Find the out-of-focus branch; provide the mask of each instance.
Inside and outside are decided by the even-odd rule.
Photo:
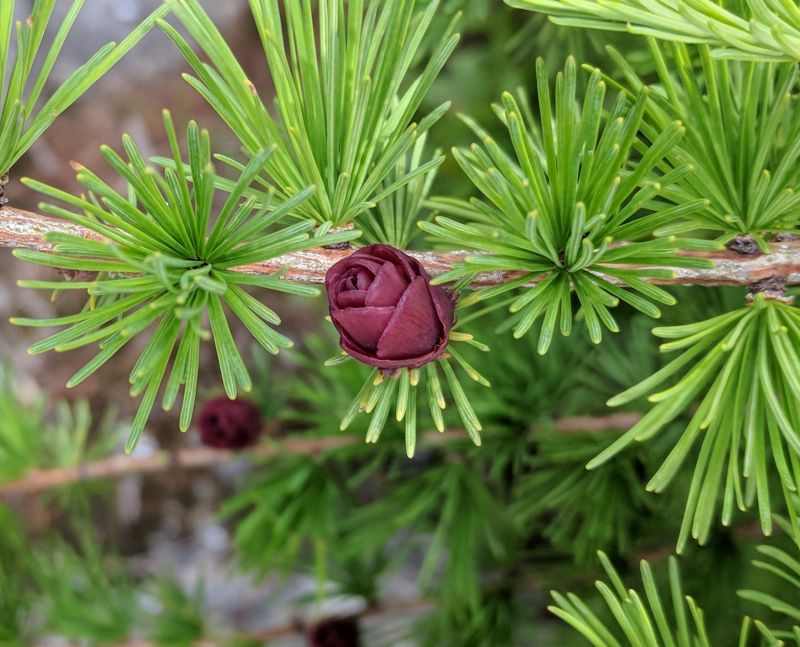
[[[314,438],[289,438],[265,442],[256,448],[245,452],[227,451],[202,447],[183,449],[174,452],[162,451],[146,456],[115,455],[77,466],[33,470],[22,478],[0,485],[0,496],[32,494],[79,482],[115,478],[133,474],[147,474],[167,470],[204,468],[242,458],[268,459],[283,455],[318,455],[362,442],[361,438],[350,435]],[[553,430],[562,433],[573,433],[581,431],[596,432],[607,430],[626,430],[640,419],[639,413],[620,413],[602,417],[570,417],[554,421]],[[466,438],[465,431],[458,429],[441,432],[429,432],[422,439],[422,445],[433,445]],[[269,421],[266,426],[265,436],[279,427],[279,421]]]
[[[782,277],[789,284],[800,284],[800,243],[792,241],[773,244],[770,253],[758,255],[745,255],[732,251],[704,254],[685,251],[681,255],[709,258],[715,267],[704,269],[668,268],[674,272],[674,278],[650,281],[661,284],[692,285],[735,285],[748,286],[765,278]],[[97,238],[96,234],[63,220],[7,207],[0,209],[0,246],[29,248],[44,251],[50,248],[43,238],[47,232],[61,232],[89,238]],[[349,254],[348,250],[315,248],[285,255],[262,263],[243,266],[238,271],[253,274],[268,274],[283,270],[285,278],[306,283],[322,283],[328,269],[336,262]],[[445,252],[412,252],[434,276],[444,273],[456,263],[477,252],[461,251]],[[473,283],[474,287],[497,285],[517,277],[519,272],[487,272],[479,275]],[[611,277],[604,277],[613,282],[619,282]],[[636,266],[625,266],[630,269]]]

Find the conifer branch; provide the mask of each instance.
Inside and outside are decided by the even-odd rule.
[[[294,455],[318,455],[362,442],[362,438],[352,435],[344,435],[315,438],[290,438],[264,443],[260,446],[247,452],[229,451],[202,447],[181,449],[176,451],[162,451],[146,456],[115,455],[79,465],[73,466],[33,470],[24,477],[0,485],[0,496],[12,496],[29,495],[80,482],[121,477],[134,474],[148,474],[166,470],[203,468],[228,462],[244,457],[262,459],[267,459],[287,454]],[[626,430],[637,422],[642,417],[635,413],[618,413],[605,416],[594,417],[584,416],[562,418],[554,421],[553,428],[558,433],[595,432],[610,430]],[[455,429],[442,432],[431,432],[425,435],[423,443],[427,445],[441,444],[465,438],[462,429]],[[267,422],[264,434],[268,436],[279,428],[281,422],[273,420]]]
[[[667,279],[648,279],[647,282],[657,284],[717,286],[747,286],[767,278],[783,277],[788,285],[800,285],[800,241],[774,242],[769,253],[757,255],[748,255],[729,250],[720,252],[702,253],[694,251],[681,251],[680,255],[711,259],[715,265],[711,268],[669,268],[675,277]],[[51,232],[72,234],[90,239],[98,239],[97,235],[66,221],[5,206],[0,211],[0,246],[47,251],[52,247],[45,241],[45,235]],[[261,275],[274,273],[283,269],[285,279],[306,283],[323,283],[326,272],[332,265],[351,253],[348,249],[314,248],[284,255],[262,263],[242,266],[236,269],[246,274]],[[446,252],[411,252],[433,276],[441,275],[475,252],[458,250]],[[473,283],[474,288],[496,285],[517,278],[519,272],[497,272],[481,273]],[[619,283],[614,277],[605,276],[611,283]],[[638,266],[626,265],[630,270]]]

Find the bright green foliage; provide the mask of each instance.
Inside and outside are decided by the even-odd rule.
[[[279,418],[292,428],[314,436],[322,435],[326,436],[342,434],[339,428],[341,418],[354,394],[360,389],[371,368],[358,362],[345,362],[334,369],[319,370],[322,365],[338,347],[332,327],[326,326],[326,335],[307,334],[298,345],[286,352],[284,356],[292,365],[294,370],[291,379],[276,379],[272,372],[272,356],[267,357],[260,348],[253,348],[254,361],[270,361],[270,371],[255,375],[254,391],[262,398],[266,397],[282,405],[275,412],[275,417]],[[362,424],[355,422],[348,428],[349,433],[365,431],[364,418],[358,419]]]
[[[547,608],[569,625],[595,647],[625,647],[629,645],[640,647],[710,647],[704,614],[692,597],[683,594],[677,562],[673,556],[669,561],[669,595],[660,593],[649,564],[641,560],[641,574],[644,592],[626,588],[619,574],[605,555],[600,551],[599,556],[610,584],[600,580],[595,584],[614,620],[605,622],[576,595],[569,593],[565,596],[557,592],[552,593],[555,604]],[[743,622],[739,646],[744,647],[753,633],[751,620],[747,617]],[[755,622],[756,629],[770,645],[776,645],[774,636],[759,622]],[[670,611],[661,598],[668,598],[673,609]]]
[[[695,201],[654,212],[653,201],[660,191],[688,173],[688,167],[674,169],[665,175],[652,175],[668,151],[681,139],[685,128],[675,121],[650,143],[631,170],[628,166],[636,148],[645,144],[638,138],[648,94],[643,91],[629,110],[624,94],[618,97],[608,115],[604,115],[605,84],[597,72],[591,77],[582,110],[576,102],[576,65],[570,57],[563,74],[558,74],[552,99],[544,62],[536,61],[539,125],[522,94],[519,102],[507,92],[495,110],[511,136],[515,158],[510,157],[479,125],[464,117],[483,145],[454,150],[454,157],[486,199],[474,199],[468,204],[450,199],[435,200],[431,205],[460,220],[438,215],[433,222],[419,225],[438,240],[486,253],[468,256],[465,263],[435,280],[441,282],[474,276],[483,271],[510,271],[520,275],[497,286],[479,290],[462,300],[462,306],[516,292],[510,301],[515,337],[525,335],[539,318],[544,318],[539,335],[539,353],[548,351],[557,323],[563,336],[571,334],[573,322],[572,291],[576,293],[591,340],[600,343],[603,326],[616,333],[618,325],[610,310],[622,301],[651,316],[661,316],[655,303],[674,304],[673,296],[643,279],[672,277],[670,269],[627,267],[637,265],[706,266],[702,260],[674,255],[678,247],[713,249],[714,244],[670,238],[652,240],[654,231],[699,207]],[[616,241],[627,241],[626,245],[612,245]]]
[[[660,365],[660,355],[651,335],[652,319],[643,315],[637,314],[628,321],[624,335],[616,336],[600,346],[595,348],[595,352],[583,356],[580,362],[576,359],[570,366],[575,366],[578,375],[576,381],[602,400],[602,405],[596,410],[608,413],[605,403],[607,399],[632,384],[642,380],[651,375]],[[668,320],[678,319],[677,323],[697,320],[686,310],[691,310],[690,304],[697,304],[696,301],[680,299],[681,307],[668,310]],[[704,316],[712,316],[719,313],[716,309],[709,315],[708,308],[697,308]],[[707,298],[702,303],[706,306],[714,301],[714,294],[706,294]],[[572,346],[576,342],[574,337],[561,344]],[[586,405],[575,408],[578,413],[586,413]],[[553,362],[559,362],[557,354]]]
[[[466,22],[471,22],[473,21],[477,23],[486,22],[489,17],[489,13],[491,9],[491,0],[444,0],[442,9],[446,14],[451,15],[458,11],[462,13]]]
[[[610,406],[619,406],[646,395],[654,405],[642,420],[587,464],[593,470],[633,442],[652,439],[700,397],[701,401],[679,440],[646,488],[659,493],[668,486],[696,445],[700,444],[677,548],[682,549],[690,533],[703,544],[709,536],[718,501],[722,494],[722,523],[730,525],[735,507],[745,511],[757,499],[763,533],[769,534],[772,530],[770,487],[771,474],[778,477],[783,495],[791,513],[800,480],[800,373],[800,310],[780,301],[757,295],[752,305],[708,320],[686,325],[653,329],[656,336],[670,340],[660,346],[663,352],[683,351],[677,358],[639,384],[608,401]],[[674,383],[666,390],[654,391],[672,377]]]
[[[200,639],[215,644],[235,644],[225,638],[234,632],[210,626],[203,600],[202,580],[193,592],[187,594],[167,575],[132,576],[125,561],[96,534],[89,530],[84,515],[71,519],[69,532],[64,533],[64,528],[53,528],[41,536],[32,528],[23,526],[20,519],[7,507],[0,505],[0,644],[4,647],[28,647],[35,644],[44,644],[54,636],[82,645],[113,645],[142,641],[145,637],[164,647],[179,647],[193,645]]]
[[[211,62],[205,65],[175,28],[162,21],[161,26],[179,48],[196,74],[184,77],[213,107],[240,140],[244,150],[251,158],[264,148],[276,146],[275,154],[263,164],[257,185],[274,189],[279,198],[288,198],[308,186],[316,188],[312,197],[291,210],[294,216],[339,226],[349,223],[408,182],[441,163],[440,156],[404,172],[395,172],[417,141],[447,110],[449,103],[441,105],[416,123],[411,123],[424,97],[458,40],[449,27],[417,78],[406,78],[438,6],[438,0],[429,2],[418,12],[415,0],[325,0],[319,3],[318,34],[314,31],[315,13],[311,2],[249,0],[275,87],[275,115],[271,113],[220,34],[196,0],[170,0],[176,15]],[[394,173],[393,181],[385,182]]]
[[[438,166],[432,167],[420,174],[414,172],[426,163],[423,162],[425,145],[427,137],[424,133],[417,141],[411,151],[398,161],[394,169],[382,184],[382,188],[389,188],[407,175],[413,173],[415,177],[394,190],[378,202],[377,207],[361,214],[356,220],[356,225],[364,234],[362,241],[366,244],[381,243],[392,245],[401,249],[409,248],[412,238],[417,231],[415,225],[435,179]],[[440,156],[435,152],[434,157]]]
[[[479,575],[484,560],[503,555],[516,534],[504,514],[493,488],[484,474],[483,454],[478,450],[455,462],[442,461],[436,449],[427,448],[424,456],[412,462],[398,457],[393,445],[382,451],[356,445],[313,457],[284,456],[271,461],[269,470],[261,470],[244,490],[230,498],[224,508],[225,515],[237,518],[235,543],[245,566],[259,573],[313,568],[320,584],[326,583],[335,593],[348,593],[372,602],[377,595],[379,579],[389,571],[406,566],[419,549],[427,556],[419,574],[422,589],[435,591],[464,613],[479,613],[483,591]],[[407,537],[410,530],[415,538],[387,551],[400,537]]]
[[[81,400],[72,406],[62,399],[54,405],[54,415],[50,415],[43,396],[39,393],[30,401],[23,398],[8,366],[0,367],[0,483],[22,477],[32,469],[43,469],[78,465],[82,462],[107,455],[116,439],[111,433],[112,421],[108,415],[101,421],[99,438],[89,444],[88,437],[91,421],[88,401]]]
[[[763,559],[752,561],[755,567],[778,578],[780,585],[784,590],[780,597],[757,590],[738,590],[738,595],[742,598],[764,606],[783,617],[789,622],[793,623],[791,631],[774,631],[775,637],[787,640],[791,644],[800,645],[800,609],[798,603],[798,593],[800,593],[800,559],[777,547],[766,545],[760,545],[757,549]]]
[[[40,398],[35,402],[24,402],[13,382],[10,368],[4,365],[0,374],[0,482],[13,480],[22,476],[30,469],[40,464],[43,439],[40,426],[43,420],[44,401]]]
[[[461,423],[475,444],[479,446],[481,426],[469,397],[469,393],[460,382],[455,368],[459,366],[483,393],[488,381],[474,369],[463,349],[454,350],[453,345],[468,345],[477,350],[482,358],[488,358],[487,347],[467,334],[451,332],[449,356],[417,369],[398,371],[396,375],[382,375],[378,370],[359,363],[341,352],[325,362],[326,369],[320,374],[319,366],[335,345],[332,339],[310,336],[304,339],[305,348],[288,356],[298,364],[300,374],[270,396],[287,400],[286,405],[279,413],[282,420],[315,435],[339,435],[343,432],[365,434],[368,442],[377,443],[386,428],[401,432],[407,455],[412,458],[417,448],[418,430],[428,431],[433,428],[441,432],[451,423]],[[448,391],[455,406],[448,409]],[[394,451],[396,437],[392,434],[390,449]],[[370,417],[358,415],[366,412]]]
[[[155,583],[155,594],[160,606],[160,612],[154,619],[151,635],[157,645],[165,647],[190,647],[207,636],[205,611],[203,607],[203,581],[199,580],[194,592],[189,596],[172,577],[165,576],[158,579]]]
[[[688,43],[705,43],[715,46],[717,56],[762,60],[800,60],[800,12],[794,0],[688,0],[680,2],[673,0],[504,0],[512,7],[549,13],[557,24],[610,31],[624,31]]]
[[[254,476],[243,490],[229,499],[222,508],[223,515],[237,518],[234,540],[241,562],[261,577],[272,573],[313,572],[320,587],[319,594],[329,593],[362,597],[367,603],[374,603],[378,595],[380,579],[391,564],[383,547],[370,541],[360,543],[354,538],[350,518],[359,497],[359,491],[388,456],[371,450],[365,455],[363,445],[329,452],[321,457],[285,456],[272,460],[269,468]]]
[[[0,645],[7,647],[21,647],[31,643],[28,639],[32,631],[32,624],[30,620],[32,600],[28,587],[31,576],[29,565],[19,557],[28,550],[25,534],[19,521],[5,506],[0,506],[0,572]]]
[[[417,435],[417,414],[418,400],[426,400],[435,428],[441,432],[445,430],[443,412],[448,405],[444,394],[449,391],[460,417],[463,427],[475,445],[481,445],[480,434],[482,427],[453,367],[458,365],[469,378],[487,387],[491,386],[489,381],[474,368],[461,353],[454,348],[454,343],[464,342],[485,352],[489,351],[488,347],[474,339],[472,335],[451,330],[448,348],[442,357],[419,368],[398,370],[395,375],[386,375],[378,369],[372,370],[342,419],[339,430],[345,431],[357,415],[362,411],[372,416],[366,434],[366,443],[377,443],[392,411],[397,422],[404,422],[406,454],[410,458],[414,457]],[[354,361],[344,352],[326,362],[326,366],[334,366],[343,362]]]
[[[57,0],[35,0],[31,15],[25,22],[14,22],[15,0],[3,0],[0,4],[0,116],[0,176],[7,174],[11,168],[56,119],[144,37],[154,25],[157,19],[167,14],[167,6],[160,7],[119,44],[108,43],[79,68],[41,105],[39,101],[65,42],[86,0],[74,0],[63,20],[46,54],[42,55],[44,37]],[[14,36],[16,48],[13,58],[11,45]]]
[[[599,448],[607,444],[610,434],[594,433],[580,434],[537,434],[536,454],[529,457],[525,471],[516,484],[512,514],[519,529],[542,528],[542,533],[553,546],[570,554],[583,566],[591,562],[598,548],[621,555],[627,555],[635,544],[638,525],[646,520],[653,503],[643,490],[640,472],[645,467],[638,457],[626,457],[605,469],[587,473],[584,467],[585,462],[596,454]]]
[[[315,570],[320,582],[325,582],[327,569],[326,550],[329,545],[334,545],[339,527],[337,520],[347,509],[359,480],[358,476],[342,473],[331,460],[300,456],[287,456],[272,462],[269,470],[262,470],[248,487],[228,500],[222,510],[224,516],[245,515],[236,525],[235,543],[244,565],[264,576],[273,569],[288,572],[301,551],[306,548],[313,550]]]
[[[500,560],[509,544],[513,544],[515,535],[497,499],[478,469],[479,462],[453,461],[439,463],[426,469],[397,465],[390,475],[392,479],[386,492],[366,506],[350,513],[351,533],[350,545],[354,548],[361,545],[376,549],[388,544],[410,529],[422,537],[424,532],[432,535],[432,541],[423,543],[426,547],[425,559],[419,571],[420,586],[425,590],[435,590],[438,597],[465,610],[479,611],[482,594],[480,572],[483,559]],[[406,540],[403,552],[412,548]]]
[[[328,590],[331,596],[349,596],[361,598],[371,605],[379,604],[381,593],[381,579],[391,565],[390,552],[389,547],[376,547],[365,554],[353,554],[343,549],[347,543],[340,540],[328,548],[332,558],[330,563]]]
[[[439,647],[443,645],[467,645],[479,647],[489,647],[499,645],[514,645],[515,637],[535,635],[532,627],[522,624],[518,615],[518,608],[522,603],[514,598],[515,592],[511,587],[497,586],[483,593],[477,609],[467,605],[460,605],[444,599],[432,614],[423,619],[419,624],[417,632],[421,639],[420,644],[424,647]]]
[[[552,352],[540,357],[536,351],[538,341],[531,335],[518,340],[503,332],[507,323],[505,312],[495,311],[468,323],[464,329],[476,334],[493,335],[491,352],[482,353],[472,350],[465,357],[480,368],[481,372],[491,384],[491,389],[483,389],[478,383],[466,382],[468,397],[488,434],[499,433],[524,437],[534,428],[549,428],[554,418],[576,414],[605,413],[604,397],[594,393],[582,383],[588,371],[599,359],[598,353],[609,345],[593,346],[583,330],[579,330],[569,339],[559,337],[555,338]],[[564,366],[570,366],[571,370],[565,371]],[[526,459],[529,450],[523,452]]]
[[[156,328],[130,375],[132,397],[144,394],[128,440],[128,452],[134,447],[152,409],[172,355],[175,359],[164,390],[163,407],[169,411],[184,386],[180,426],[185,431],[190,424],[195,400],[201,340],[213,338],[225,390],[232,400],[240,389],[250,390],[251,379],[233,340],[223,307],[224,303],[264,348],[274,353],[292,343],[271,327],[281,323],[276,313],[244,289],[249,286],[309,296],[317,295],[317,290],[283,281],[279,274],[252,275],[232,269],[239,266],[256,263],[309,247],[354,239],[356,232],[329,234],[321,227],[310,238],[310,220],[277,229],[274,225],[312,192],[308,188],[283,202],[242,197],[274,149],[256,155],[238,179],[217,216],[213,218],[215,186],[208,133],[191,123],[187,130],[189,179],[167,168],[161,176],[146,165],[134,141],[126,135],[123,140],[127,161],[109,147],[102,148],[104,159],[131,187],[126,198],[85,167],[78,168],[77,179],[91,193],[78,197],[29,179],[25,183],[51,198],[64,202],[80,212],[45,204],[40,208],[92,230],[105,240],[89,239],[66,234],[49,234],[55,253],[16,249],[17,257],[40,264],[79,272],[97,272],[95,279],[72,281],[21,281],[20,285],[33,288],[88,290],[90,297],[81,313],[47,320],[15,319],[16,324],[31,326],[64,326],[68,328],[33,345],[30,352],[64,351],[98,343],[101,351],[72,377],[67,386],[75,386],[91,375],[135,337],[156,323]],[[164,117],[175,166],[183,167],[183,156],[169,112]],[[208,314],[210,331],[204,328],[203,315]]]
[[[645,592],[643,596],[634,589],[626,589],[618,573],[604,553],[598,552],[599,558],[610,582],[597,581],[596,586],[613,616],[615,622],[606,624],[579,598],[573,594],[563,595],[555,591],[551,593],[556,604],[547,608],[571,626],[596,647],[621,647],[627,644],[654,647],[665,645],[684,647],[709,647],[702,611],[691,597],[684,598],[676,559],[671,557],[669,563],[670,598],[675,616],[674,625],[669,620],[649,564],[642,559],[641,574]]]
[[[676,205],[700,200],[703,204],[682,220],[662,228],[657,234],[663,235],[701,229],[720,232],[725,240],[736,234],[753,234],[766,252],[767,246],[762,234],[796,231],[800,220],[800,117],[798,106],[798,71],[796,65],[714,60],[708,47],[690,48],[683,44],[673,43],[660,46],[654,39],[648,39],[649,50],[657,66],[659,86],[647,86],[626,62],[621,54],[610,48],[609,52],[625,78],[630,100],[634,101],[646,86],[652,88],[642,131],[651,138],[678,119],[686,127],[686,137],[665,155],[670,164],[677,168],[689,166],[692,170],[662,192],[663,197]]]
[[[74,547],[60,537],[50,537],[49,546],[41,546],[34,559],[35,571],[34,580],[37,588],[47,592],[43,623],[50,631],[68,638],[88,640],[90,644],[107,644],[120,642],[130,636],[135,625],[138,608],[132,581],[119,559],[103,553],[98,538],[85,529],[78,529],[78,546]]]

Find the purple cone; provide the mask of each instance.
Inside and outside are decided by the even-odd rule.
[[[388,245],[376,244],[359,249],[330,268],[326,276],[326,287],[332,320],[340,336],[340,345],[345,352],[363,363],[383,369],[416,368],[436,359],[445,351],[449,334],[454,322],[454,309],[452,301],[443,288],[429,284],[431,278],[419,262],[402,251]]]
[[[249,401],[244,399],[231,400],[226,397],[221,397],[205,403],[199,416],[198,425],[202,442],[205,446],[220,449],[240,449],[253,445],[259,437],[262,429],[262,422],[260,413],[256,405]]]

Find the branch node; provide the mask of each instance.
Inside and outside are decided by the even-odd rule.
[[[745,235],[741,236],[738,236],[729,241],[726,246],[729,250],[742,255],[751,256],[757,256],[763,253],[758,243],[754,237],[749,235]]]
[[[93,281],[98,277],[98,272],[94,271],[89,271],[59,268],[55,268],[55,271],[58,276],[69,282],[73,281],[80,282],[88,282]]]
[[[354,247],[350,241],[346,241],[339,243],[335,243],[328,245],[323,245],[321,248],[333,250],[350,250]],[[353,223],[349,223],[339,227],[332,227],[328,233],[337,233],[349,231],[352,231],[355,227]]]
[[[9,199],[5,195],[5,186],[9,183],[10,179],[8,173],[3,173],[5,174],[0,174],[0,207],[1,207],[8,203]]]
[[[794,298],[786,294],[786,281],[785,277],[779,276],[772,276],[755,282],[749,285],[747,291],[747,301],[751,303],[757,294],[763,294],[764,298],[778,300],[790,304],[794,303]]]
[[[800,242],[800,235],[794,234],[795,233],[782,232],[774,235],[772,241],[780,243],[787,242]]]
[[[340,243],[335,243],[321,246],[326,249],[335,250],[349,250],[353,248],[350,242],[342,242]]]

